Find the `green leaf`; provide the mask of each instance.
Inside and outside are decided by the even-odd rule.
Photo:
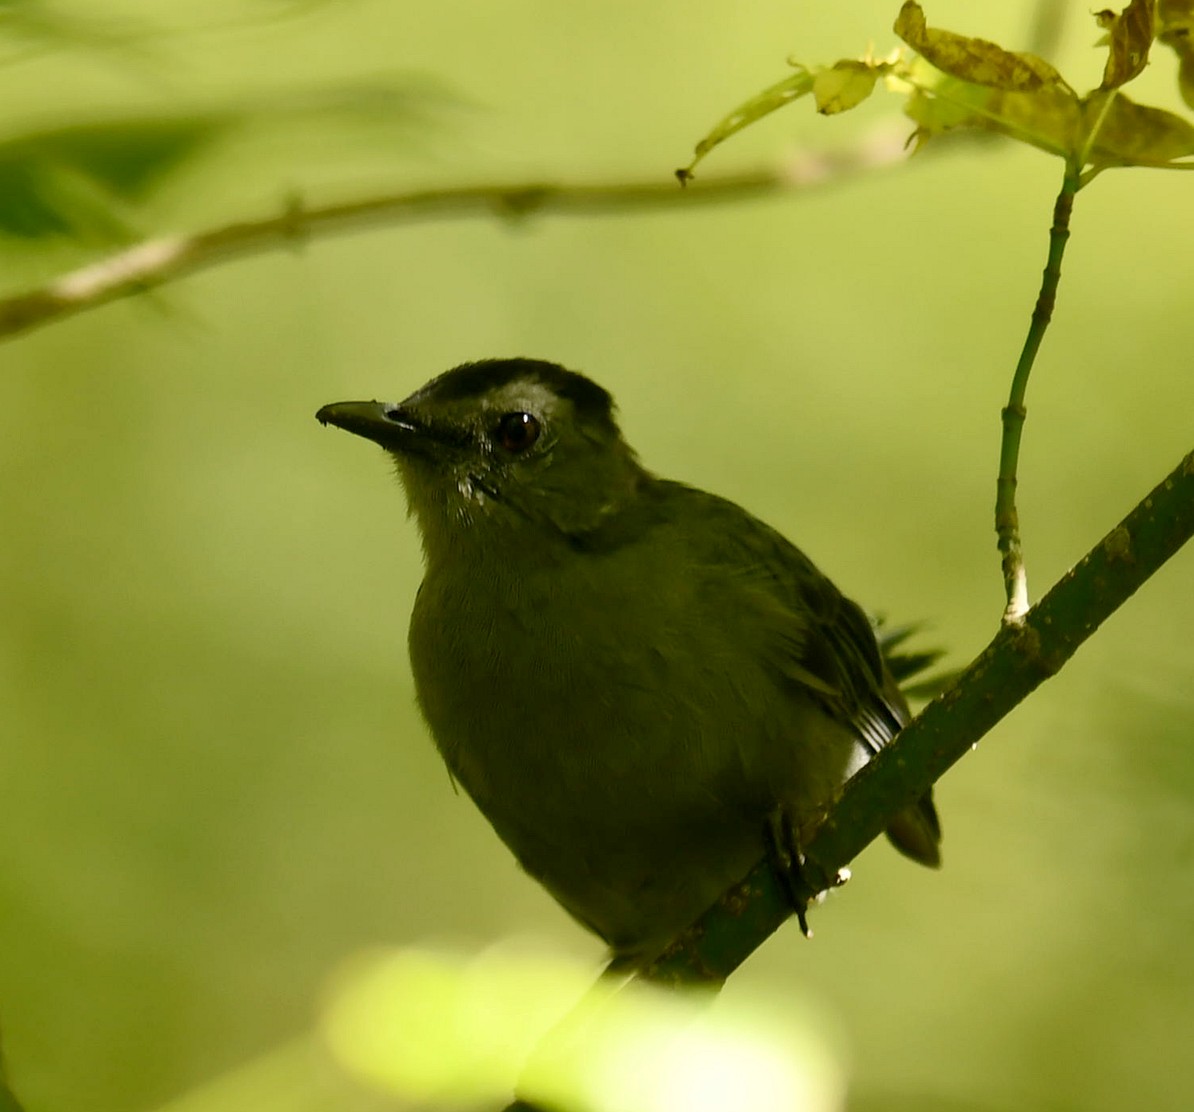
[[[793,75],[771,86],[741,104],[721,120],[695,147],[693,160],[686,167],[676,171],[677,176],[683,184],[692,177],[696,165],[713,149],[734,134],[765,116],[810,93],[813,88],[813,74],[802,65],[793,63],[797,69]]]
[[[0,143],[0,233],[31,239],[61,235],[108,241],[124,239],[127,231],[120,204],[140,200],[171,171],[185,162],[224,131],[233,121],[227,116],[173,118],[126,118],[70,126],[27,134]]]
[[[917,139],[922,142],[935,134],[962,127],[1005,135],[1064,158],[1074,150],[1082,133],[1082,107],[1075,93],[1063,82],[1044,84],[1029,92],[1015,92],[973,83],[944,74],[924,59],[915,59],[908,68],[906,78],[914,88],[904,110],[918,125]]]
[[[144,29],[124,18],[114,19],[105,14],[83,17],[74,12],[65,13],[41,0],[0,0],[0,39],[27,51],[31,45],[42,51],[61,47],[94,49],[126,48]]]
[[[708,150],[769,112],[810,91],[823,115],[846,111],[869,97],[879,76],[908,95],[904,111],[916,123],[918,144],[944,132],[962,128],[999,134],[1037,147],[1076,165],[1104,168],[1115,165],[1170,167],[1188,164],[1194,126],[1172,113],[1110,96],[1144,69],[1155,33],[1178,53],[1181,63],[1180,81],[1183,97],[1194,106],[1194,0],[1131,0],[1122,12],[1102,11],[1095,16],[1107,30],[1108,57],[1101,87],[1082,99],[1052,65],[1032,53],[1008,51],[994,42],[928,26],[917,0],[905,0],[893,29],[915,53],[900,52],[881,60],[843,60],[828,68],[801,68],[796,76],[749,100],[728,116],[698,145],[693,165],[679,172],[682,182]]]
[[[120,198],[130,200],[140,199],[167,174],[187,160],[238,121],[232,114],[214,114],[153,118],[131,118],[71,126],[29,138],[13,145],[8,152],[37,161],[67,166],[91,178]]]
[[[3,1076],[0,1076],[0,1112],[22,1112],[19,1104],[7,1084]]]
[[[874,89],[878,73],[875,67],[865,61],[851,60],[841,60],[831,67],[816,73],[813,84],[813,92],[818,111],[825,115],[832,115],[852,109],[870,97]]]
[[[285,124],[302,124],[304,138],[312,126],[332,125],[342,134],[344,123],[408,126],[425,123],[424,107],[431,99],[446,100],[442,93],[393,82],[361,82],[354,85],[268,94],[251,103],[169,115],[130,114],[31,132],[0,141],[0,234],[29,239],[63,236],[110,243],[129,238],[131,212],[172,175],[193,164],[232,131],[252,126],[275,128]],[[319,143],[304,146],[318,158],[329,158]],[[393,146],[389,132],[384,141]]]

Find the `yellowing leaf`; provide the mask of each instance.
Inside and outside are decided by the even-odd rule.
[[[1138,76],[1145,68],[1155,32],[1154,0],[1130,0],[1129,5],[1119,14],[1105,10],[1095,14],[1100,25],[1108,30],[1109,54],[1101,87],[1105,90],[1117,88]]]
[[[1157,9],[1158,27],[1156,40],[1175,51],[1179,59],[1178,85],[1180,94],[1187,106],[1194,108],[1194,0],[1160,0]]]
[[[897,17],[893,30],[899,37],[938,69],[954,77],[980,85],[1015,92],[1025,92],[1047,85],[1065,85],[1061,75],[1047,62],[1033,54],[1010,52],[992,42],[926,26],[923,10],[915,0],[906,0]]]
[[[1194,158],[1194,126],[1181,117],[1163,110],[1134,103],[1124,93],[1113,94],[1091,148],[1090,160],[1094,165],[1109,166],[1139,165],[1150,166],[1171,165],[1182,159]],[[1093,123],[1104,110],[1106,93],[1092,94],[1084,106],[1087,118]]]
[[[1044,85],[1031,92],[1011,92],[975,84],[945,75],[922,58],[916,60],[906,74],[914,89],[904,110],[918,125],[918,141],[922,142],[936,133],[962,127],[1005,135],[1064,158],[1074,149],[1082,132],[1082,110],[1077,97],[1067,85]]]
[[[692,177],[695,166],[715,147],[737,132],[776,110],[809,93],[813,87],[813,75],[807,68],[798,65],[793,75],[769,87],[740,105],[725,117],[696,145],[692,162],[686,167],[675,172],[682,184]]]
[[[865,62],[852,60],[841,60],[828,69],[821,70],[814,77],[813,92],[818,112],[830,115],[850,110],[868,98],[873,92],[877,76],[876,70]]]
[[[933,137],[957,128],[972,127],[981,127],[983,117],[966,105],[955,103],[928,95],[917,89],[913,89],[904,105],[904,112],[917,126],[913,135],[914,149],[919,150]]]

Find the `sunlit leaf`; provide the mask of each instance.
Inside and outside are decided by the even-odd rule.
[[[913,87],[904,111],[918,124],[917,140],[922,143],[936,134],[959,128],[968,128],[1005,135],[1062,157],[1073,150],[1079,139],[1083,117],[1079,99],[1065,83],[1042,85],[1030,92],[1013,92],[960,80],[943,73],[923,59],[915,59],[906,74]]]
[[[802,65],[796,65],[794,74],[784,80],[769,87],[740,105],[725,117],[696,145],[693,160],[684,168],[676,172],[682,183],[691,178],[696,165],[713,149],[734,134],[765,116],[808,94],[813,88],[813,74]]]
[[[1130,0],[1129,5],[1119,15],[1109,9],[1096,13],[1096,19],[1108,33],[1109,53],[1101,86],[1105,90],[1119,87],[1138,76],[1146,67],[1155,32],[1154,7],[1155,0]]]
[[[929,95],[918,89],[911,89],[904,104],[904,114],[917,125],[912,138],[914,149],[919,150],[935,136],[943,135],[956,129],[982,126],[982,118],[968,105]]]
[[[995,132],[1022,141],[1063,158],[1073,158],[1085,144],[1091,128],[1098,128],[1086,156],[1095,166],[1128,165],[1163,166],[1194,156],[1194,124],[1172,113],[1133,102],[1122,93],[1099,92],[1081,100],[1066,87],[1044,86],[1032,92],[1012,92],[975,85],[940,73],[920,59],[907,70],[913,87],[904,111],[918,124],[917,139],[922,143],[936,134],[959,128]]]
[[[837,114],[853,108],[867,99],[873,92],[878,74],[874,66],[862,61],[850,60],[841,60],[831,67],[817,72],[814,78],[813,92],[818,112],[827,115]]]
[[[824,69],[801,68],[797,77],[764,92],[724,119],[697,148],[697,159],[740,129],[811,89],[819,111],[826,115],[851,109],[871,94],[878,76],[884,76],[890,87],[906,94],[905,113],[918,125],[914,137],[918,146],[939,134],[959,129],[996,133],[1040,148],[1073,164],[1103,168],[1114,165],[1171,166],[1189,158],[1194,126],[1173,113],[1106,96],[1143,71],[1155,32],[1180,55],[1182,97],[1194,106],[1194,0],[1162,0],[1154,12],[1154,0],[1131,0],[1122,12],[1102,11],[1095,16],[1107,30],[1108,59],[1101,87],[1082,99],[1050,64],[1032,54],[1006,51],[995,43],[927,26],[922,8],[913,0],[905,0],[895,24],[895,32],[916,52],[910,56],[897,53],[884,61],[842,61]]]
[[[1060,74],[1047,62],[1033,54],[1010,52],[992,42],[926,26],[923,10],[915,0],[906,0],[897,17],[894,28],[897,35],[939,70],[954,77],[976,84],[1013,92],[1031,91],[1046,85],[1065,85]]]

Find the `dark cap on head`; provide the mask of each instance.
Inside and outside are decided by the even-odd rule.
[[[536,380],[557,395],[570,401],[583,420],[613,423],[614,402],[611,395],[591,379],[551,362],[527,358],[493,358],[462,364],[435,377],[408,400],[416,402],[422,400],[461,401],[480,396],[519,379]]]

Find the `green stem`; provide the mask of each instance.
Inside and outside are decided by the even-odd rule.
[[[1075,194],[1081,186],[1079,162],[1067,161],[1063,182],[1054,207],[1047,260],[1029,328],[1015,371],[1007,404],[1002,411],[1002,435],[995,510],[995,521],[1007,600],[1003,621],[1013,624],[1021,622],[1028,609],[1027,577],[1023,559],[1016,498],[1017,474],[1022,431],[1026,416],[1025,397],[1029,377],[1054,308]]]

